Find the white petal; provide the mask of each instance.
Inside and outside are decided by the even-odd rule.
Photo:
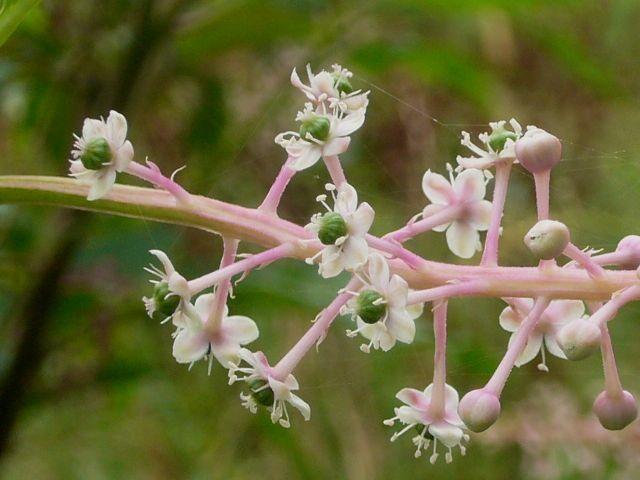
[[[112,187],[115,182],[116,178],[116,171],[110,168],[102,171],[97,174],[93,183],[92,184],[87,197],[87,200],[92,201],[99,199],[106,195]]]
[[[422,181],[422,187],[423,191],[427,197],[433,204],[446,205],[450,204],[454,196],[454,191],[450,183],[441,175],[428,170],[424,175]]]
[[[134,155],[134,151],[131,142],[127,140],[117,151],[114,160],[114,164],[117,171],[120,172],[124,171],[132,160]]]
[[[499,317],[499,323],[501,327],[505,330],[509,332],[515,332],[519,327],[522,321],[522,319],[518,313],[514,311],[514,309],[510,307],[506,307],[501,313]]]
[[[369,277],[374,288],[380,292],[386,291],[389,281],[389,269],[387,261],[383,256],[377,253],[373,253],[369,258],[369,264],[368,269]]]
[[[403,388],[396,394],[396,398],[407,405],[419,410],[427,408],[430,401],[430,399],[426,398],[423,391],[418,390],[413,388]]]
[[[338,137],[342,137],[347,136],[357,130],[364,124],[365,118],[364,110],[361,109],[347,115],[344,118],[340,119],[336,122],[335,129],[331,132],[332,136]]]
[[[392,335],[387,331],[385,330],[380,336],[379,342],[380,344],[380,348],[384,351],[386,352],[390,350],[395,345],[396,341],[396,337]]]
[[[571,321],[580,318],[584,315],[585,311],[584,303],[580,300],[559,300],[555,301],[552,301],[546,313],[546,316],[551,319],[553,324],[558,327],[570,322]]]
[[[107,128],[105,123],[100,120],[87,118],[83,122],[82,137],[85,141],[87,141],[97,137],[107,137]]]
[[[345,269],[351,271],[356,270],[366,263],[369,252],[369,248],[365,239],[361,237],[349,237],[343,246],[342,253],[342,263]]]
[[[268,377],[268,382],[271,389],[273,390],[275,398],[279,400],[284,400],[288,399],[289,395],[291,395],[290,390],[285,383],[278,380],[272,377]]]
[[[298,396],[294,394],[291,394],[288,402],[301,413],[305,421],[309,421],[311,417],[311,409],[308,403],[307,403]]]
[[[246,345],[256,340],[259,336],[259,331],[257,325],[251,318],[245,316],[234,315],[225,318],[222,323],[223,335],[228,337],[240,345]]]
[[[462,438],[464,432],[460,428],[447,423],[447,422],[442,421],[429,425],[429,433],[439,440],[447,447],[451,448],[459,444]]]
[[[351,216],[348,222],[348,227],[350,235],[365,235],[369,230],[373,222],[375,214],[374,209],[366,202],[361,204]]]
[[[326,143],[322,149],[322,155],[326,157],[338,155],[344,153],[348,149],[350,142],[350,137],[338,137],[330,140]]]
[[[162,264],[165,272],[167,276],[176,271],[172,264],[169,258],[163,251],[157,250],[150,250],[149,253],[155,256]]]
[[[445,383],[445,409],[451,411],[457,411],[458,406],[459,402],[459,395],[457,391],[451,386]]]
[[[203,322],[207,320],[213,309],[213,304],[216,296],[212,293],[204,294],[199,296],[195,301],[194,307]]]
[[[127,123],[126,119],[123,115],[118,112],[111,110],[106,122],[110,140],[116,148],[120,147],[124,143],[126,139],[127,129]]]
[[[433,203],[426,206],[423,210],[423,218],[427,218],[434,214],[439,212],[444,208],[446,208],[446,205],[442,205]],[[438,226],[432,228],[433,231],[438,232],[443,232],[449,227],[450,223],[445,223]]]
[[[463,199],[466,201],[480,200],[484,199],[486,193],[485,178],[484,174],[481,170],[475,169],[467,169],[460,173],[456,178],[453,185],[453,188],[459,198]]]
[[[297,142],[301,145],[287,147],[287,151],[294,159],[291,165],[292,168],[299,171],[307,168],[315,164],[322,156],[322,151],[319,146],[305,142]]]
[[[335,211],[343,215],[347,215],[352,213],[356,210],[358,198],[357,193],[354,187],[347,183],[346,183],[339,187],[335,205]]]
[[[344,269],[344,264],[342,255],[340,255],[339,247],[330,245],[323,248],[319,270],[323,278],[332,278],[340,274]]]
[[[209,341],[203,330],[188,328],[184,328],[179,332],[174,341],[173,346],[173,355],[178,363],[190,363],[201,359],[207,352],[209,348]]]
[[[393,307],[402,308],[406,307],[408,292],[408,283],[401,277],[394,274],[390,279],[386,295],[386,299],[389,305]]]
[[[395,409],[394,412],[401,422],[407,424],[416,424],[422,422],[424,413],[409,406],[402,406]]]
[[[405,307],[407,312],[411,318],[415,320],[417,318],[422,315],[424,308],[424,304],[420,303],[409,305]]]
[[[489,227],[491,218],[492,208],[492,203],[486,200],[482,200],[473,204],[471,213],[467,220],[476,230],[481,231],[486,231]]]
[[[487,169],[494,165],[493,159],[488,156],[480,157],[467,157],[457,156],[457,163],[466,169],[480,169],[482,170]]]
[[[386,323],[389,333],[395,337],[398,341],[409,344],[413,342],[416,330],[414,321],[410,317],[404,309],[390,309],[388,318]]]
[[[515,365],[518,367],[527,363],[534,359],[538,354],[542,345],[543,335],[535,331],[530,334],[524,349],[516,360]],[[509,345],[511,345],[515,337],[516,333],[513,333],[509,341]]]
[[[476,229],[467,223],[458,221],[454,221],[446,232],[446,237],[449,248],[454,254],[462,258],[470,258],[476,253],[476,246],[479,240],[479,235]]]
[[[548,333],[544,335],[544,342],[547,349],[551,354],[562,359],[566,359],[566,356],[558,344],[557,339],[555,333]]]

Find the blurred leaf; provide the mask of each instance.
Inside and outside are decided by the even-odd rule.
[[[0,46],[2,46],[24,19],[32,8],[39,3],[39,0],[0,0]]]

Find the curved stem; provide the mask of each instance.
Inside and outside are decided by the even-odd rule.
[[[329,173],[333,183],[336,187],[340,187],[342,184],[347,183],[345,175],[338,156],[333,156],[323,157],[326,167]]]
[[[601,278],[605,273],[604,269],[587,254],[572,243],[570,241],[563,252],[563,254],[576,262],[590,274],[593,278]]]
[[[358,290],[362,284],[360,280],[354,276],[339,295],[325,308],[315,322],[280,361],[276,365],[273,369],[273,376],[277,379],[284,380],[295,368],[311,348],[321,339],[325,336],[334,319],[336,318],[342,308],[353,295],[348,292]]]
[[[260,210],[277,216],[277,210],[285,190],[291,180],[295,175],[298,172],[289,166],[292,162],[292,158],[290,156],[283,165],[262,203],[258,208]]]
[[[508,349],[493,375],[483,389],[494,394],[499,397],[501,394],[510,373],[513,368],[518,357],[524,349],[530,334],[533,330],[550,302],[548,298],[540,297],[536,299],[533,307],[527,316],[523,321],[515,334],[514,340],[509,344]]]
[[[148,167],[132,161],[127,167],[126,172],[150,183],[157,187],[165,190],[175,197],[179,201],[185,203],[189,203],[191,195],[182,187],[171,179],[163,175],[159,169],[154,164],[147,162],[153,167]]]
[[[591,320],[598,323],[598,325],[603,326],[614,317],[623,306],[630,302],[640,298],[640,285],[636,285],[628,288],[617,294],[609,301],[602,306],[591,316]]]
[[[489,227],[486,236],[484,249],[481,261],[481,265],[498,265],[498,255],[500,231],[511,171],[512,165],[510,161],[496,164],[495,186],[493,194],[491,217]]]
[[[399,242],[403,242],[420,234],[429,231],[438,226],[449,223],[458,218],[464,206],[460,205],[452,205],[444,208],[440,211],[421,220],[409,223],[404,227],[388,234],[382,238]]]

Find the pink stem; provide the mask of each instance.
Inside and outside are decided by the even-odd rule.
[[[247,272],[255,268],[269,264],[279,259],[289,256],[295,252],[295,246],[291,244],[286,243],[251,256],[243,260],[236,262],[218,270],[189,281],[188,283],[190,291],[195,294],[222,281],[230,278],[237,274]]]
[[[284,380],[292,372],[302,359],[316,343],[321,338],[326,334],[333,321],[339,313],[341,308],[353,296],[349,291],[357,290],[361,285],[361,281],[354,276],[346,286],[343,293],[339,294],[323,311],[316,321],[289,351],[282,358],[276,365],[273,370],[273,377],[280,380]]]
[[[570,242],[563,252],[563,254],[575,261],[583,268],[594,278],[602,278],[605,274],[604,269],[587,254],[572,243]]]
[[[433,312],[434,310],[434,335],[435,339],[434,364],[432,399],[430,406],[430,413],[435,417],[440,417],[444,414],[445,402],[446,366],[446,351],[447,333],[446,328],[448,300],[434,302]]]
[[[549,205],[550,197],[549,193],[550,185],[550,179],[551,171],[549,170],[534,173],[534,178],[536,193],[536,200],[538,216],[538,220],[544,220],[549,218]]]
[[[616,397],[621,395],[623,391],[616,363],[609,331],[606,323],[603,323],[600,328],[602,333],[601,344],[601,350],[603,365],[605,385],[605,389],[609,395]],[[587,302],[592,314],[599,310],[603,306],[602,302]]]
[[[472,296],[483,290],[485,287],[483,280],[477,281],[469,281],[421,290],[408,292],[408,304],[413,304],[424,303],[454,297]]]
[[[590,257],[593,262],[601,266],[605,266],[610,265],[614,266],[621,265],[625,265],[636,257],[633,252],[625,251],[616,251]]]
[[[298,171],[290,167],[293,158],[289,157],[283,165],[270,189],[262,203],[257,209],[277,216],[277,210],[285,190],[290,181]]]
[[[510,174],[512,166],[512,162],[504,162],[496,164],[495,185],[492,202],[492,209],[490,223],[487,233],[481,263],[483,265],[494,266],[498,264],[498,253],[501,223],[508,189]]]
[[[438,226],[452,222],[459,217],[464,207],[461,205],[451,205],[421,220],[409,223],[404,227],[386,235],[382,238],[399,242],[403,242],[422,233],[429,231]]]
[[[165,176],[156,168],[151,168],[132,161],[127,167],[126,172],[150,183],[157,187],[165,190],[172,194],[177,200],[187,204],[192,196],[181,186],[170,178]]]
[[[326,167],[335,186],[339,187],[346,182],[346,178],[343,170],[338,156],[333,156],[323,157]]]
[[[214,294],[214,300],[210,314],[205,327],[214,333],[221,322],[231,286],[231,277],[219,282]],[[220,264],[220,269],[227,267],[234,263],[239,243],[239,240],[223,237],[223,255]]]
[[[506,383],[508,377],[518,357],[524,349],[530,334],[533,330],[550,302],[546,297],[540,297],[536,299],[533,307],[518,329],[513,340],[508,347],[507,351],[504,356],[493,375],[485,386],[485,390],[494,394],[499,397]]]
[[[611,298],[611,300],[606,303],[591,316],[591,320],[598,323],[601,326],[605,324],[613,318],[623,306],[630,302],[640,298],[640,285],[635,285],[625,289]]]
[[[413,269],[417,269],[425,265],[425,260],[418,255],[402,247],[399,243],[379,238],[369,234],[365,237],[369,246],[380,251],[391,255],[401,260]]]

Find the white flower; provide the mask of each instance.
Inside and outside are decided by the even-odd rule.
[[[361,127],[365,119],[364,108],[344,115],[335,108],[331,113],[316,113],[311,103],[306,103],[304,111],[298,112],[296,120],[302,122],[301,133],[292,131],[281,133],[276,137],[275,142],[283,147],[294,160],[291,167],[297,170],[302,170],[312,166],[322,157],[327,157],[342,154],[347,150],[350,143],[349,135]]]
[[[345,183],[335,193],[335,186],[327,184],[326,189],[330,191],[334,199],[334,208],[332,209],[325,203],[326,195],[319,196],[318,200],[324,205],[328,212],[324,214],[319,213],[312,216],[311,221],[305,228],[314,232],[318,235],[322,243],[326,245],[315,257],[308,259],[309,264],[313,262],[316,256],[320,255],[319,272],[324,278],[335,277],[344,270],[351,271],[359,268],[366,263],[369,253],[369,249],[365,236],[372,224],[375,214],[371,206],[365,202],[358,205],[357,191],[350,185]]]
[[[208,328],[207,321],[212,310],[215,299],[215,294],[205,294],[197,298],[195,302],[195,311],[198,315],[187,317],[186,325],[177,329],[174,336],[173,355],[178,363],[193,363],[208,355],[214,356],[223,367],[228,368],[233,364],[237,364],[239,360],[238,355],[242,345],[246,345],[259,338],[259,331],[254,321],[248,317],[236,315],[228,317],[228,309],[225,305],[220,323],[213,329]]]
[[[415,335],[415,326],[414,319],[421,316],[423,304],[407,305],[408,287],[407,282],[398,275],[390,275],[389,268],[386,260],[382,255],[375,253],[370,256],[367,272],[368,285],[349,301],[342,314],[351,314],[356,321],[358,329],[352,331],[347,329],[347,336],[354,337],[358,333],[369,340],[369,344],[364,344],[360,347],[363,352],[369,353],[371,348],[387,351],[391,349],[397,341],[409,344],[413,342]],[[372,318],[364,314],[362,301],[365,295],[369,296],[369,300],[376,299],[364,307],[380,306],[379,314]]]
[[[240,367],[239,364],[231,365],[229,371],[229,385],[239,381],[246,382],[250,390],[249,394],[242,393],[240,397],[243,405],[253,413],[256,413],[258,405],[266,406],[271,413],[271,419],[273,423],[278,423],[287,429],[290,425],[290,420],[287,408],[287,403],[297,409],[302,415],[306,421],[310,420],[311,412],[310,406],[298,396],[292,392],[299,389],[299,384],[291,373],[283,380],[279,380],[273,377],[273,370],[262,352],[253,353],[243,347],[237,354],[250,367]],[[244,377],[238,377],[237,373],[242,373]]]
[[[426,196],[432,203],[426,206],[422,214],[425,219],[447,207],[460,206],[462,210],[453,222],[442,224],[432,229],[437,232],[446,231],[446,238],[449,249],[456,255],[462,258],[471,258],[477,250],[481,249],[480,237],[478,232],[487,230],[489,225],[492,205],[490,201],[484,199],[486,192],[485,176],[482,170],[468,169],[458,174],[455,179],[451,175],[451,181],[447,181],[442,175],[427,170],[422,181],[422,188]]]
[[[447,449],[445,459],[448,464],[452,461],[452,448],[459,445],[462,456],[467,452],[461,441],[469,441],[469,436],[465,433],[466,427],[458,415],[459,396],[456,390],[446,383],[444,387],[444,406],[441,412],[434,411],[432,405],[433,383],[423,391],[411,388],[404,388],[395,396],[406,405],[394,409],[395,416],[384,421],[385,425],[392,426],[398,421],[405,425],[401,430],[393,434],[390,441],[395,441],[398,437],[418,426],[424,426],[421,432],[411,439],[416,447],[415,455],[416,459],[422,455],[422,451],[428,449],[432,436],[433,440],[433,453],[430,457],[430,463],[435,463],[438,457],[437,448],[437,443],[441,442]]]
[[[131,142],[126,140],[127,124],[125,117],[112,109],[105,123],[103,119],[85,119],[82,131],[82,137],[74,136],[76,140],[71,154],[70,167],[70,175],[91,186],[87,198],[89,200],[95,200],[101,198],[108,192],[115,182],[117,172],[124,171],[133,158],[134,152]]]
[[[530,334],[525,347],[514,364],[518,367],[531,361],[541,352],[543,362],[537,366],[540,370],[547,371],[545,352],[545,347],[553,355],[562,359],[567,359],[558,343],[557,334],[562,327],[572,321],[580,318],[584,315],[585,309],[583,302],[579,300],[556,300],[551,302]],[[505,330],[512,333],[509,342],[510,345],[513,341],[521,323],[532,308],[534,303],[532,299],[519,299],[516,304],[514,299],[508,302],[512,305],[505,308],[500,315],[499,320],[501,327]]]
[[[471,141],[469,133],[462,131],[462,137],[461,144],[471,150],[476,156],[467,157],[457,156],[457,162],[461,167],[466,168],[487,169],[499,162],[516,162],[515,148],[515,143],[522,135],[522,127],[515,119],[511,119],[509,123],[513,131],[505,129],[506,122],[502,121],[490,123],[491,133],[483,133],[479,135],[479,139],[484,144],[485,150],[477,146]]]
[[[323,70],[316,74],[311,71],[310,65],[308,63],[306,67],[309,85],[304,84],[300,79],[295,68],[293,70],[290,78],[292,85],[301,90],[310,101],[317,106],[328,104],[329,107],[338,107],[343,113],[351,113],[360,110],[366,110],[368,103],[368,96],[369,92],[354,91],[350,81],[353,75],[350,71],[336,64],[332,65],[333,71],[329,72]]]
[[[187,280],[180,274],[175,269],[167,255],[163,252],[159,250],[150,250],[151,254],[157,257],[162,264],[163,270],[160,269],[151,264],[144,269],[159,279],[150,281],[154,286],[154,295],[150,297],[143,297],[145,308],[149,317],[153,317],[154,313],[159,312],[172,319],[174,325],[181,328],[186,327],[190,319],[197,318],[197,314],[190,302],[192,294],[189,288]],[[169,306],[169,310],[165,309]]]

